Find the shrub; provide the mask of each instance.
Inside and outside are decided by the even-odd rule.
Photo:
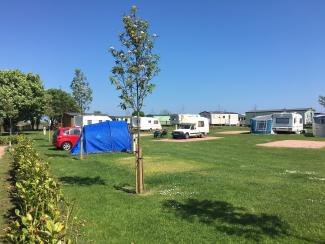
[[[70,243],[71,241],[67,238],[68,222],[71,211],[71,209],[64,199],[57,181],[49,175],[49,168],[47,163],[42,160],[33,147],[32,142],[24,136],[18,136],[17,140],[17,144],[12,152],[13,162],[14,181],[15,185],[12,195],[16,203],[15,215],[7,230],[6,240],[13,243]]]
[[[10,136],[0,136],[0,145],[8,145],[10,140]],[[19,136],[15,135],[13,135],[12,134],[11,139],[12,144],[16,144],[17,142],[17,137]]]

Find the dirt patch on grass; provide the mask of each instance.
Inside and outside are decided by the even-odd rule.
[[[261,144],[257,144],[257,146],[269,147],[286,148],[300,148],[317,149],[324,148],[325,146],[325,141],[316,141],[298,140],[283,140],[281,141],[277,141],[266,143]]]
[[[140,133],[140,137],[142,137],[153,136],[153,134],[145,133],[141,134]]]
[[[0,147],[0,157],[1,159],[5,152],[5,148],[7,147],[1,146]]]
[[[241,134],[246,134],[251,132],[249,131],[242,131],[234,130],[232,131],[227,131],[217,132],[217,134],[234,135]]]
[[[149,174],[147,175],[158,173],[173,173],[178,172],[193,171],[198,170],[202,168],[198,163],[194,161],[172,160],[166,158],[166,159],[162,157],[154,157],[144,156],[144,168],[145,174]],[[128,167],[129,168],[134,168],[135,166],[135,157],[129,157],[127,158],[119,159],[117,163]]]
[[[224,138],[222,137],[206,137],[202,138],[197,138],[181,139],[169,139],[171,138],[165,139],[157,140],[155,141],[164,142],[188,142],[203,141],[214,140]]]

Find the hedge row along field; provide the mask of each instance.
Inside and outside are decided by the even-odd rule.
[[[13,181],[15,185],[14,189],[11,193],[13,197],[16,206],[15,213],[7,229],[6,240],[13,243],[72,243],[68,236],[68,224],[72,209],[64,199],[57,181],[50,177],[48,163],[43,161],[39,156],[33,146],[32,142],[24,136],[18,136],[17,140],[17,144],[12,152],[13,162]]]
[[[3,145],[8,145],[10,140],[10,136],[0,136],[0,146]],[[12,134],[11,139],[12,144],[16,144],[17,142],[18,135],[17,137],[17,135],[13,135]]]

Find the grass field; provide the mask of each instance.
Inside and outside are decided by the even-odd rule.
[[[209,141],[182,143],[159,142],[151,137],[142,137],[144,158],[146,193],[140,196],[130,193],[134,184],[134,158],[131,154],[121,153],[87,155],[82,162],[76,157],[69,156],[66,152],[54,150],[49,144],[46,137],[40,134],[31,134],[39,151],[50,163],[51,171],[62,183],[65,196],[76,203],[76,215],[85,221],[84,234],[81,238],[81,242],[110,243],[178,243],[247,243],[255,242],[274,243],[325,243],[325,149],[287,149],[263,148],[254,146],[259,143],[285,139],[317,140],[303,135],[216,135],[217,131],[235,129],[232,127],[212,128],[211,136],[222,136],[222,139]]]

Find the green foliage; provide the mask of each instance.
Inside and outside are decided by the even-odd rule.
[[[23,73],[18,70],[0,70],[0,117],[13,118],[16,120],[26,120],[31,119],[42,116],[44,112],[44,106],[45,102],[44,89],[42,82],[40,79],[39,75],[35,75],[31,73]]]
[[[0,136],[0,145],[9,145],[9,144],[10,139],[12,144],[16,144],[17,142],[18,137],[17,135],[14,135],[10,136]]]
[[[69,243],[70,241],[67,237],[68,226],[67,225],[70,213],[67,203],[64,199],[57,181],[50,176],[48,164],[42,160],[33,147],[32,142],[25,137],[19,135],[18,143],[15,147],[12,155],[13,162],[15,189],[12,193],[16,203],[15,215],[8,228],[6,237],[8,242],[15,243]]]
[[[319,96],[319,104],[323,106],[324,108],[325,106],[325,96]]]
[[[139,111],[139,115],[140,117],[144,117],[145,115],[146,114],[142,111]],[[132,116],[137,116],[138,114],[137,110],[136,112],[135,110],[132,114]]]
[[[157,66],[159,59],[158,55],[152,53],[154,46],[154,40],[157,36],[156,34],[150,35],[149,32],[149,23],[136,16],[137,8],[133,6],[129,15],[123,16],[124,32],[119,34],[119,39],[123,47],[121,50],[116,50],[112,46],[110,50],[115,60],[115,65],[111,71],[110,81],[120,93],[121,102],[120,103],[121,108],[125,110],[129,108],[133,109],[133,111],[140,111],[143,106],[144,98],[153,91],[155,85],[149,81],[160,72]]]
[[[76,102],[72,96],[68,93],[60,89],[48,89],[46,92],[46,105],[45,114],[49,117],[52,122],[53,123],[57,123],[62,121],[63,114],[66,112],[79,112],[79,108]]]
[[[92,90],[90,87],[86,77],[83,72],[82,73],[80,69],[76,69],[75,71],[75,75],[72,82],[70,86],[72,90],[72,95],[79,107],[81,113],[83,113],[90,108],[89,107],[89,106],[92,100]]]

